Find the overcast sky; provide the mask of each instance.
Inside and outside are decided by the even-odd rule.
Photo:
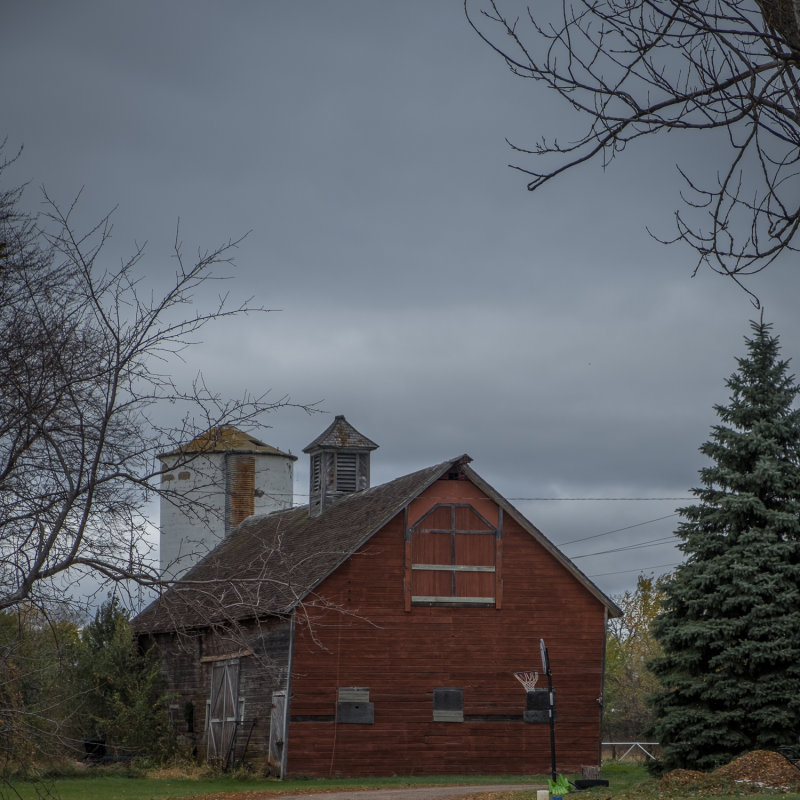
[[[178,220],[187,253],[247,234],[238,249],[230,294],[278,310],[210,328],[181,369],[234,396],[267,389],[301,403],[319,403],[326,416],[286,410],[265,419],[259,438],[301,456],[296,468],[297,503],[308,490],[304,448],[340,413],[381,447],[372,456],[374,484],[467,452],[478,472],[511,501],[605,591],[614,595],[633,586],[638,572],[661,574],[680,559],[669,538],[703,461],[697,450],[716,420],[711,406],[729,397],[723,382],[734,370],[755,312],[745,292],[706,271],[692,279],[693,257],[686,249],[656,244],[644,226],[668,237],[681,190],[674,164],[714,175],[716,145],[699,137],[640,141],[604,171],[594,164],[530,195],[505,139],[527,146],[543,135],[569,136],[576,119],[543,89],[513,76],[468,27],[460,0],[229,1],[39,2],[8,0],[0,29],[0,134],[8,137],[7,152],[25,145],[8,178],[29,183],[24,202],[36,210],[41,184],[62,204],[83,190],[78,219],[86,225],[117,205],[108,257],[112,265],[143,241],[149,242],[142,271],[155,286],[175,268],[169,256]],[[788,357],[800,358],[797,269],[787,261],[752,280]]]

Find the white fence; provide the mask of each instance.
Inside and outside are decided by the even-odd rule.
[[[660,751],[660,746],[658,742],[602,742],[602,756],[604,760],[626,761],[639,761],[656,760]]]

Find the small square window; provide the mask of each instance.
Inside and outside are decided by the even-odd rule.
[[[374,724],[374,704],[369,701],[369,689],[361,687],[339,687],[337,694],[337,703],[336,722],[342,724]]]
[[[463,713],[463,689],[451,687],[440,687],[433,690],[433,720],[444,722],[463,722],[464,718]]]

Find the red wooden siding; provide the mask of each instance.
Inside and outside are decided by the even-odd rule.
[[[495,581],[503,603],[490,607],[429,606],[408,604],[410,582],[430,581],[431,592],[439,591],[443,575],[450,581],[450,573],[415,571],[409,579],[409,559],[417,563],[443,563],[444,546],[434,537],[451,534],[424,534],[412,543],[406,540],[405,515],[401,513],[321,585],[317,594],[350,610],[346,616],[327,608],[306,606],[311,625],[298,619],[294,652],[288,750],[288,775],[342,775],[490,773],[542,774],[551,771],[548,725],[522,723],[526,695],[512,672],[540,668],[539,638],[547,641],[557,695],[558,713],[556,732],[559,772],[599,763],[600,719],[604,617],[604,606],[532,537],[468,481],[439,480],[409,506],[407,520],[412,526],[437,504],[469,504],[503,536],[472,534],[455,535],[461,564],[496,565],[497,573],[468,573],[462,588],[470,595],[488,590],[485,580]],[[374,710],[374,724],[336,724],[337,687],[366,687]],[[462,688],[464,722],[433,722],[433,689],[441,687]],[[443,528],[450,527],[450,509],[443,506],[427,519]],[[471,530],[476,518],[466,509],[457,512],[459,524]]]

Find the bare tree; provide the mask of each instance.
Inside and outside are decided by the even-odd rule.
[[[174,251],[175,274],[167,289],[158,297],[143,287],[138,269],[144,251],[138,248],[124,264],[111,270],[100,265],[102,252],[112,227],[108,216],[85,234],[75,231],[75,204],[63,210],[45,195],[45,212],[35,217],[20,210],[21,189],[0,191],[0,608],[65,595],[69,582],[89,573],[99,580],[132,581],[151,587],[161,583],[157,563],[151,554],[154,528],[147,513],[155,496],[166,491],[157,455],[211,427],[227,424],[248,425],[266,412],[289,404],[289,399],[270,400],[266,395],[227,401],[210,391],[200,377],[184,389],[171,376],[174,361],[208,322],[261,309],[247,303],[231,305],[223,295],[202,311],[193,305],[200,289],[219,277],[220,266],[230,264],[236,240],[200,254],[188,264],[177,236]],[[170,428],[158,423],[168,405],[178,422]],[[171,501],[182,502],[175,492]]]
[[[579,112],[586,126],[562,139],[541,139],[532,147],[510,146],[521,155],[535,157],[536,168],[514,167],[532,178],[527,187],[533,191],[573,167],[597,159],[606,165],[632,141],[647,135],[684,131],[722,133],[716,176],[708,186],[704,178],[681,169],[687,188],[675,217],[677,229],[670,241],[684,241],[698,253],[696,270],[704,263],[741,284],[741,277],[761,271],[784,251],[796,251],[800,206],[800,0],[565,0],[551,19],[549,4],[528,6],[521,19],[504,0],[464,0],[467,19],[479,36],[503,58],[513,74],[543,83]]]

